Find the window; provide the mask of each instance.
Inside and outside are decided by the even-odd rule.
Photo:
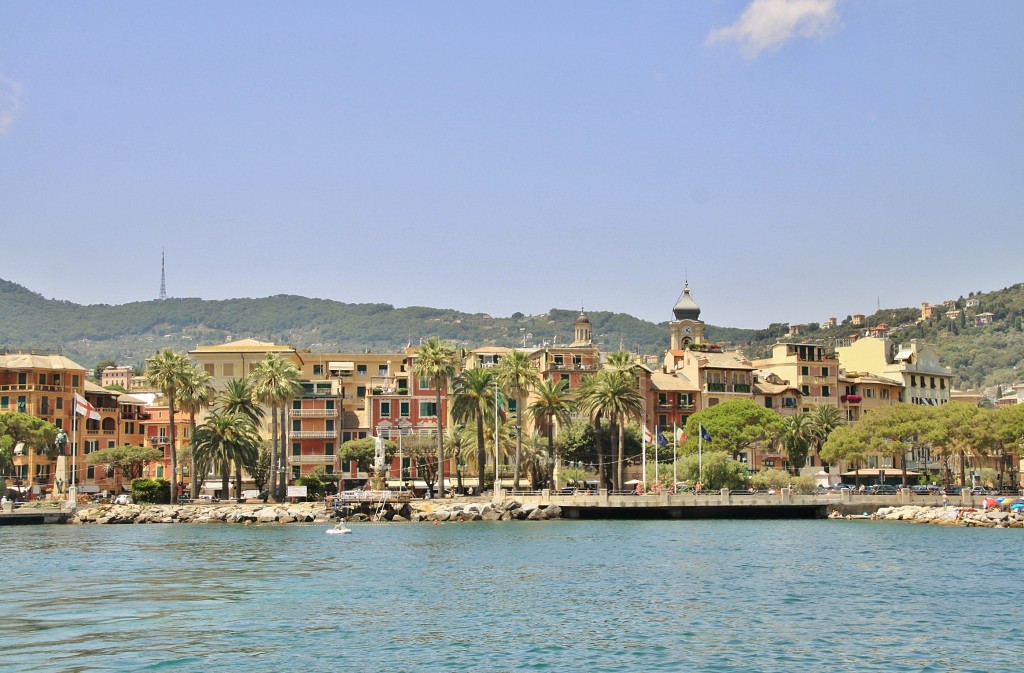
[[[162,465],[158,465],[156,469],[156,477],[159,478],[163,478],[164,474],[164,466]]]
[[[39,374],[38,375],[38,383],[41,387],[42,386],[46,385],[46,375],[45,373],[41,373]]]
[[[314,364],[312,370],[313,376],[323,376],[323,364]]]
[[[330,410],[334,410],[335,408],[335,401],[333,400],[326,400],[325,403],[325,409]]]
[[[829,368],[827,367],[822,367],[821,370],[821,376],[824,377],[828,377],[829,375]]]
[[[223,367],[223,375],[226,377],[234,377],[234,363],[224,363],[222,369]]]
[[[78,388],[79,386],[79,376],[77,375],[72,375],[72,387],[74,388]]]
[[[361,365],[357,365],[357,375],[364,376],[367,374],[367,366],[364,364],[359,364]]]
[[[9,408],[9,396],[0,396],[0,408],[5,410]]]
[[[430,390],[430,382],[425,378],[420,377],[418,380],[418,388],[422,390]]]
[[[809,374],[809,367],[807,366],[801,366],[801,375],[804,376],[808,376]]]
[[[333,474],[334,472],[334,466],[332,465],[326,465],[325,468],[325,474]]]
[[[54,373],[52,377],[52,381],[54,386],[60,386],[61,384],[61,376],[62,375]]]
[[[659,415],[658,418],[659,419],[658,423],[659,427],[666,427],[669,425],[667,416],[665,415]]]
[[[910,379],[910,383],[911,387],[916,387],[917,383],[916,382],[916,376],[912,375],[911,375]]]
[[[56,409],[60,410],[63,409],[63,398],[59,397],[57,397],[55,403]]]
[[[667,403],[667,394],[665,393],[658,393],[658,404],[663,406],[668,404]]]
[[[507,401],[507,408],[510,413],[517,413],[517,401],[510,397]]]
[[[356,394],[357,398],[365,398],[366,396],[366,386],[358,386],[356,390]]]
[[[436,402],[429,402],[421,401],[419,404],[419,417],[436,416],[437,412]]]
[[[883,399],[889,399],[889,390],[887,389],[882,389],[880,392],[880,398]],[[870,390],[867,392],[871,393],[874,392]],[[870,394],[869,397],[871,396]]]
[[[203,369],[205,373],[211,377],[215,375],[215,367],[213,363],[208,363],[203,365]]]
[[[295,442],[292,445],[292,456],[301,456],[301,443]]]
[[[324,447],[325,455],[330,456],[334,456],[334,442],[325,442]]]
[[[300,432],[302,428],[301,427],[302,422],[301,419],[292,419],[292,432]]]
[[[935,388],[936,388],[935,378],[934,377],[930,377],[930,388],[934,389]]]
[[[87,467],[87,479],[95,479],[95,466],[91,465]]]
[[[335,432],[335,422],[332,418],[325,421],[325,431],[330,432]]]
[[[830,397],[831,395],[830,390],[830,386],[822,386],[822,396],[825,397]]]
[[[381,401],[380,404],[380,417],[391,417],[391,402]]]
[[[126,422],[124,428],[125,434],[134,434],[135,430],[134,422]]]
[[[561,374],[559,378],[560,378],[560,381],[565,381],[567,385],[571,385],[570,378],[571,377],[567,374]]]
[[[292,401],[292,409],[294,410],[298,410],[302,408],[302,404],[301,400],[297,399]]]
[[[389,375],[389,364],[379,364],[378,367],[378,376],[385,376]]]
[[[553,359],[554,359],[554,362],[555,366],[559,367],[563,366],[564,359],[563,355],[555,355]]]
[[[769,396],[764,399],[764,406],[769,409],[773,408],[772,400]]]
[[[807,385],[802,385],[801,388],[801,393],[806,396],[809,396],[810,394],[809,386]]]
[[[400,416],[406,418],[410,416],[410,401],[400,401]]]
[[[344,443],[352,440],[352,433],[347,431],[342,433],[342,442]]]

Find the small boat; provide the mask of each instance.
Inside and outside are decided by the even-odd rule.
[[[343,523],[338,523],[333,529],[329,529],[325,532],[328,534],[347,534],[353,532]]]

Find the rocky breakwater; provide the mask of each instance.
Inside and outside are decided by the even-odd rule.
[[[556,505],[523,504],[515,500],[505,501],[500,503],[484,502],[455,502],[435,500],[416,502],[411,517],[411,521],[426,522],[470,521],[494,521],[525,520],[538,521],[560,519],[562,515],[561,508]]]
[[[987,510],[953,507],[930,507],[909,505],[897,507],[885,507],[878,509],[874,516],[877,520],[904,521],[950,526],[1024,528],[1024,514],[1017,512],[1006,512],[993,509]]]
[[[68,523],[97,524],[191,523],[225,523],[274,524],[327,522],[335,519],[336,515],[321,503],[299,503],[295,504],[279,504],[165,505],[101,505],[79,509]]]

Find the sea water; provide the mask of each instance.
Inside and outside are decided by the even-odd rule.
[[[328,526],[153,525],[0,527],[0,575],[4,582],[0,623],[0,672],[93,671],[284,672],[617,671],[857,671],[1015,672],[1024,669],[1023,530],[949,528],[898,523],[843,521],[586,521],[355,525],[351,535],[325,535]]]

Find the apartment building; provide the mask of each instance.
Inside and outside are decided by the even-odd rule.
[[[761,371],[777,374],[780,379],[787,381],[798,388],[800,392],[801,411],[810,411],[817,406],[828,405],[838,406],[839,372],[839,360],[831,349],[821,345],[804,343],[780,343],[773,346],[771,357],[753,360],[754,366]]]
[[[916,339],[907,344],[897,345],[884,338],[864,337],[849,345],[836,349],[840,364],[845,371],[871,374],[900,383],[902,391],[899,401],[915,404],[937,406],[947,403],[950,398],[953,377],[951,369],[940,365],[937,352],[934,347]]]

